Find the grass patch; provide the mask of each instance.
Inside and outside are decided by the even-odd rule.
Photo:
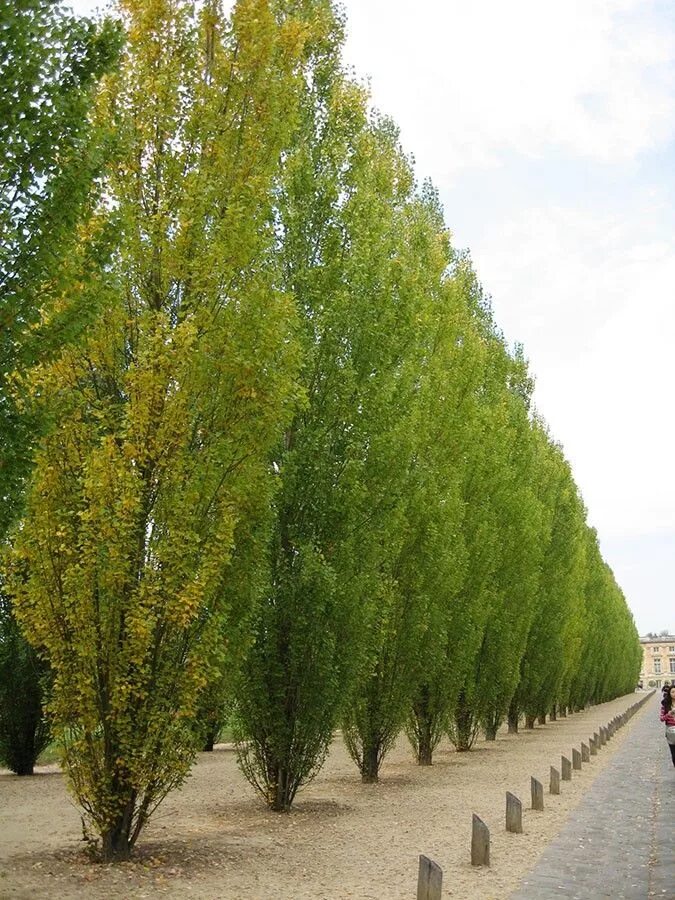
[[[40,755],[37,760],[36,765],[40,765],[40,766],[53,764],[59,762],[61,756],[59,746],[56,742],[51,742]]]

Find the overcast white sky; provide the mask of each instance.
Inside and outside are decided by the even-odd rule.
[[[675,484],[673,473],[675,358],[675,10],[672,0],[546,0],[344,0],[349,25],[346,59],[359,77],[370,81],[374,106],[397,120],[405,149],[414,155],[419,179],[430,176],[439,189],[456,246],[470,249],[479,277],[493,300],[496,317],[509,340],[523,342],[536,382],[535,402],[570,461],[606,558],[625,593],[640,632],[675,628]],[[79,0],[70,3],[79,12],[89,12],[99,3]]]

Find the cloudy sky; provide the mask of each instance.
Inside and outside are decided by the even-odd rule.
[[[624,591],[640,632],[675,628],[675,479],[673,475],[675,349],[675,9],[671,0],[460,0],[344,0],[349,29],[345,57],[359,78],[370,81],[373,105],[398,121],[405,149],[414,155],[419,179],[430,176],[439,188],[456,247],[468,247],[507,340],[523,342],[536,381],[535,402],[571,463],[604,555]],[[96,3],[80,0],[70,3],[77,11],[89,12]]]

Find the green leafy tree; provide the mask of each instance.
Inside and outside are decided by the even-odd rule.
[[[570,470],[559,448],[542,432],[543,449],[547,457],[546,479],[541,482],[540,493],[548,511],[548,530],[542,541],[544,551],[537,609],[527,640],[527,646],[521,662],[518,691],[511,704],[511,720],[524,712],[531,728],[538,716],[542,721],[563,698],[563,683],[576,658],[578,646],[578,626],[581,620],[585,571],[585,550],[584,546],[585,512]]]
[[[483,693],[498,690],[487,674],[490,664],[488,648],[497,623],[489,624],[500,599],[498,575],[506,544],[500,528],[500,499],[508,489],[513,477],[508,465],[511,448],[508,418],[509,401],[507,387],[509,357],[492,318],[488,305],[483,300],[484,310],[483,319],[478,321],[484,354],[481,376],[476,388],[477,440],[467,449],[465,474],[462,487],[465,510],[463,533],[468,558],[463,593],[472,610],[471,625],[464,638],[467,643],[466,664],[449,723],[449,734],[458,751],[468,751],[475,741],[489,697]]]
[[[463,536],[467,551],[468,562],[465,581],[462,590],[462,607],[468,607],[474,611],[464,630],[465,649],[462,658],[462,672],[459,685],[453,696],[454,703],[449,713],[448,733],[457,750],[461,752],[469,750],[475,741],[479,729],[481,708],[478,696],[479,672],[487,623],[494,600],[494,573],[499,559],[494,510],[487,494],[476,495],[474,491],[483,480],[485,473],[476,468],[473,475],[467,476],[464,495],[466,512],[463,524]]]
[[[293,152],[287,157],[278,189],[278,251],[285,289],[295,297],[299,318],[298,334],[302,350],[301,382],[306,398],[273,453],[272,466],[279,481],[265,563],[265,578],[253,625],[253,638],[236,692],[235,729],[242,772],[273,810],[288,811],[299,788],[315,775],[325,758],[353,661],[354,636],[357,631],[356,586],[339,580],[340,554],[347,555],[348,505],[359,483],[353,448],[359,445],[350,420],[352,397],[359,385],[350,363],[351,333],[346,328],[351,298],[348,278],[339,265],[351,240],[341,216],[341,195],[347,195],[350,154],[366,123],[364,93],[343,79],[339,67],[339,51],[344,29],[329,2],[313,4],[321,25],[304,68],[306,91],[302,99]]]
[[[37,416],[27,414],[12,378],[13,371],[31,364],[75,338],[88,319],[80,309],[63,316],[53,304],[54,290],[79,223],[96,192],[94,183],[106,151],[105,132],[92,126],[89,114],[93,88],[101,75],[115,63],[120,45],[120,31],[109,21],[100,26],[68,15],[54,0],[24,0],[3,5],[0,11],[0,143],[3,148],[0,169],[0,544],[5,541],[9,527],[20,517],[25,481],[29,473],[32,448],[42,424]],[[0,578],[0,755],[17,774],[30,774],[49,733],[44,710],[44,691],[50,679],[44,663],[21,635]]]
[[[82,317],[61,315],[52,307],[49,320],[44,314],[51,289],[74,238],[76,227],[95,191],[93,181],[100,170],[105,147],[103,135],[93,128],[89,115],[92,91],[101,75],[113,65],[119,51],[120,33],[110,21],[99,27],[87,20],[72,18],[53,0],[24,0],[3,5],[0,14],[0,142],[4,148],[0,164],[0,405],[0,446],[2,450],[0,473],[0,534],[4,535],[17,514],[26,475],[29,470],[31,441],[35,425],[18,408],[9,381],[11,373],[71,338]]]
[[[43,709],[45,696],[48,692],[50,676],[49,669],[23,637],[13,616],[9,602],[6,598],[1,598],[0,606],[0,762],[18,775],[33,775],[35,762],[50,740],[50,728]]]
[[[536,447],[530,412],[530,399],[533,386],[520,348],[516,348],[515,354],[508,362],[505,393],[500,416],[504,423],[499,429],[500,437],[506,439],[507,452],[505,466],[493,493],[493,497],[499,533],[499,560],[494,579],[495,593],[483,640],[477,680],[481,722],[487,739],[494,740],[498,729],[507,714],[510,702],[520,679],[520,665],[540,591],[540,579],[545,541],[545,524],[540,497]]]
[[[569,704],[572,709],[580,709],[589,704],[601,703],[633,690],[639,674],[641,662],[641,650],[638,633],[624,597],[608,565],[602,558],[595,530],[587,526],[584,537],[586,548],[586,567],[583,587],[584,607],[583,637],[579,657],[579,664],[571,677],[569,685]]]
[[[272,194],[280,155],[287,147],[295,119],[304,46],[313,22],[280,12],[264,0],[240,0],[228,22],[211,1],[196,12],[189,2],[126,0],[121,5],[129,40],[119,73],[105,79],[97,101],[96,120],[109,122],[120,137],[114,164],[106,172],[102,202],[82,228],[63,283],[63,307],[85,294],[97,313],[81,341],[26,375],[26,384],[47,409],[54,425],[40,442],[25,517],[11,560],[17,615],[31,641],[45,652],[56,676],[51,707],[71,789],[101,840],[104,859],[127,859],[147,819],[168,792],[184,780],[196,750],[194,721],[205,686],[237,655],[242,626],[241,591],[229,581],[242,575],[230,564],[239,544],[251,539],[268,509],[274,480],[268,465],[270,448],[296,402],[292,304],[282,295],[270,250],[273,243]],[[99,234],[111,228],[116,237],[112,262],[95,266]]]
[[[343,735],[365,783],[377,781],[382,760],[408,719],[411,703],[431,658],[427,646],[445,608],[456,595],[462,572],[463,548],[457,538],[462,511],[458,474],[443,443],[457,418],[455,376],[448,368],[449,344],[457,346],[458,328],[457,294],[449,289],[445,278],[453,257],[434,190],[427,184],[420,197],[410,196],[402,223],[396,228],[401,244],[392,258],[405,274],[396,274],[397,289],[404,291],[412,311],[407,317],[418,324],[409,332],[406,360],[391,409],[396,415],[396,429],[390,428],[387,441],[389,484],[388,514],[385,525],[369,538],[380,541],[377,590],[363,601],[368,615],[366,630],[366,658],[343,716]],[[378,483],[368,492],[377,495]]]
[[[302,381],[308,398],[304,409],[298,412],[273,462],[282,482],[275,504],[275,523],[269,554],[270,581],[259,610],[254,639],[238,694],[241,764],[246,775],[274,810],[289,810],[296,793],[320,768],[344,703],[363,664],[372,598],[384,596],[381,576],[392,517],[397,515],[397,487],[406,472],[409,453],[396,453],[411,434],[400,416],[415,378],[412,352],[416,325],[413,280],[421,272],[404,243],[413,185],[409,164],[399,151],[397,132],[388,121],[367,122],[364,92],[341,76],[339,68],[340,23],[336,20],[328,41],[318,47],[306,77],[308,88],[296,151],[287,162],[279,200],[280,250],[288,290],[294,293],[300,314],[303,352]]]
[[[196,728],[200,749],[207,752],[213,751],[215,743],[217,742],[224,727],[231,717],[231,702],[232,674],[229,667],[222,667],[211,679],[202,693],[196,715]]]
[[[490,347],[486,337],[491,328],[491,314],[466,253],[455,256],[445,288],[446,311],[439,321],[433,360],[432,390],[424,417],[430,426],[424,454],[437,482],[436,490],[424,500],[429,515],[442,517],[436,526],[440,540],[436,558],[427,563],[438,572],[435,589],[427,594],[426,627],[419,650],[420,664],[406,729],[419,764],[432,765],[433,751],[448,727],[479,646],[488,606],[484,574],[490,571],[490,553],[485,542],[478,541],[471,555],[472,522],[477,526],[485,509],[479,488],[488,460],[488,448],[483,438],[487,423],[484,396]],[[458,491],[459,507],[449,502],[448,489]]]

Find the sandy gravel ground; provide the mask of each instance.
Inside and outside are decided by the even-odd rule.
[[[353,898],[375,900],[416,897],[418,854],[430,855],[444,870],[443,897],[502,900],[514,890],[630,732],[635,718],[570,781],[563,783],[561,796],[548,795],[549,769],[596,730],[641,697],[633,694],[517,735],[499,734],[496,742],[479,741],[471,753],[457,754],[446,741],[436,752],[433,768],[416,767],[406,740],[402,739],[384,762],[380,785],[364,785],[338,737],[318,779],[299,793],[294,811],[289,816],[270,813],[238,772],[234,752],[225,746],[200,756],[186,785],[166,799],[141,837],[135,862],[112,866],[90,863],[83,850],[79,812],[70,800],[57,767],[47,767],[31,779],[0,773],[0,898],[59,898],[94,898],[191,897],[213,900],[278,900]],[[491,869],[472,869],[469,854],[472,812],[479,814],[491,830]],[[507,834],[504,828],[505,791],[510,790],[522,799],[524,835]],[[529,811],[531,774],[545,784],[545,811]],[[647,704],[637,715],[649,714]]]

